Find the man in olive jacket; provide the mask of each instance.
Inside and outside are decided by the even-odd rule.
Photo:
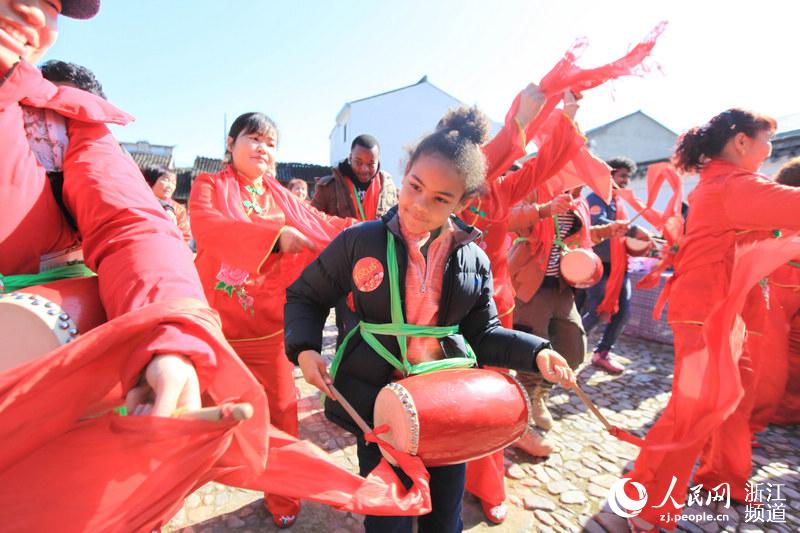
[[[334,216],[355,218],[362,221],[378,219],[397,203],[397,189],[392,178],[388,173],[380,171],[380,149],[377,139],[371,135],[361,134],[352,141],[350,155],[335,167],[331,175],[320,178],[316,185],[312,205],[319,210]]]

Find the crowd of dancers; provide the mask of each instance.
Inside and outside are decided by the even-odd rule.
[[[474,106],[451,109],[412,150],[397,182],[380,168],[380,140],[366,133],[354,138],[349,156],[317,181],[312,196],[301,179],[284,187],[275,178],[279,134],[276,122],[261,112],[244,113],[229,128],[223,170],[195,178],[187,208],[174,201],[175,175],[163,167],[138,168],[106,128],[132,119],[108,102],[91,72],[59,61],[34,67],[56,38],[58,17],[89,18],[98,13],[99,0],[0,0],[0,207],[0,292],[12,296],[0,312],[9,325],[21,308],[67,334],[56,347],[22,357],[24,342],[8,345],[0,365],[0,434],[8,444],[0,458],[0,522],[12,530],[154,530],[165,524],[190,492],[210,479],[265,492],[265,506],[279,528],[295,524],[304,498],[365,514],[366,531],[431,531],[460,532],[464,490],[476,495],[489,522],[505,521],[504,446],[544,458],[555,448],[542,434],[554,424],[546,400],[553,384],[575,388],[575,371],[587,358],[586,334],[604,322],[601,341],[588,355],[592,364],[614,375],[624,371],[612,352],[630,311],[629,254],[660,248],[658,266],[644,284],[671,270],[663,295],[674,336],[675,363],[672,398],[644,439],[629,478],[649,494],[672,493],[673,512],[679,513],[691,479],[708,487],[728,486],[732,500],[745,501],[754,435],[770,423],[797,423],[798,319],[800,196],[797,160],[785,166],[775,180],[757,172],[771,152],[774,118],[732,108],[680,136],[672,161],[648,169],[648,202],[639,201],[627,187],[637,165],[623,156],[604,163],[590,152],[575,120],[582,93],[611,79],[640,71],[663,26],[616,61],[588,71],[576,66],[579,43],[537,84],[531,83],[514,99],[502,129],[490,139],[488,118]],[[358,475],[336,466],[322,452],[299,438],[294,366],[323,393],[325,416],[357,437]],[[494,428],[482,412],[514,411],[515,399],[465,386],[464,370],[530,399],[531,424]],[[418,419],[468,412],[466,433],[453,440],[444,426],[423,433]],[[410,417],[406,448],[397,428],[378,424],[387,390],[399,394],[397,419]],[[674,528],[652,504],[629,522],[633,532]],[[331,364],[322,355],[322,328],[331,309],[336,309],[337,351]],[[673,187],[673,198],[663,212],[652,207],[662,182]],[[684,210],[680,174],[700,174]],[[494,436],[469,458],[469,431]],[[434,384],[451,379],[458,398],[440,397]],[[631,221],[642,215],[661,237]],[[536,156],[524,158],[530,141],[537,145]],[[66,294],[81,303],[69,314]],[[88,326],[88,308],[101,318]],[[216,423],[203,418],[211,406]]]

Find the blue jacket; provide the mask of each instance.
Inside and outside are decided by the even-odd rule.
[[[608,224],[616,221],[617,211],[616,201],[613,197],[610,205],[605,203],[596,193],[593,192],[587,196],[592,225],[599,225]],[[611,264],[610,240],[606,240],[593,247],[594,252],[598,255],[603,263]],[[632,236],[636,235],[638,228],[636,225],[631,225],[627,235]]]

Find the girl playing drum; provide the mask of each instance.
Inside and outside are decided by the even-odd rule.
[[[329,385],[333,384],[368,423],[372,422],[375,399],[381,387],[418,369],[469,366],[469,342],[480,364],[531,371],[537,368],[545,378],[571,387],[576,378],[564,359],[541,338],[500,327],[492,294],[492,278],[488,258],[474,242],[480,233],[451,215],[463,209],[483,183],[486,163],[479,146],[489,128],[484,116],[472,108],[449,113],[449,121],[421,141],[410,157],[397,206],[378,221],[369,221],[347,230],[337,237],[288,289],[285,316],[286,352],[290,359],[299,364],[306,380],[329,396],[324,406],[327,418],[358,435],[356,425],[336,401]],[[462,530],[461,511],[465,474],[465,464],[430,468],[433,512],[419,519],[419,531],[453,532]],[[329,375],[320,352],[324,321],[330,308],[345,295],[362,322],[344,342]],[[390,358],[383,358],[357,333],[375,324],[395,326],[398,342],[379,334],[381,345],[390,352]],[[411,518],[367,516],[365,523],[366,531],[412,531]],[[368,474],[380,461],[379,447],[358,440],[358,455],[361,474]],[[438,338],[409,336],[412,325],[437,327]],[[397,323],[387,301],[401,308],[406,321]],[[400,354],[399,345],[407,335],[409,343],[406,360]],[[392,278],[398,285],[392,295]],[[471,402],[469,396],[458,401]]]

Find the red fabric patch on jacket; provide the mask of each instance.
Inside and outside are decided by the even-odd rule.
[[[354,296],[352,291],[350,291],[347,296],[346,299],[347,306],[350,311],[354,312],[356,311],[354,301]]]
[[[352,276],[355,286],[362,292],[369,292],[373,291],[379,287],[384,277],[384,270],[383,266],[379,260],[373,257],[364,257],[358,261],[354,267]]]

